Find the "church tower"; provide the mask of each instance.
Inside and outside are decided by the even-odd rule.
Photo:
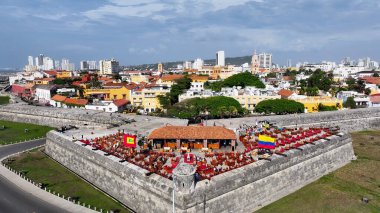
[[[252,55],[251,68],[251,73],[253,74],[257,74],[259,71],[259,64],[260,66],[259,58],[256,52],[256,51],[255,49],[253,56]]]

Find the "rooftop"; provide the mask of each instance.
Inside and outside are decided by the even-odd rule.
[[[218,126],[166,126],[153,130],[152,133],[148,137],[148,139],[218,139],[236,139],[236,134],[231,130],[224,127]]]

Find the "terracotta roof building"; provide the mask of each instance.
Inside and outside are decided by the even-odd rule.
[[[231,145],[234,151],[236,140],[236,134],[231,130],[224,127],[218,126],[165,126],[154,130],[147,138],[156,145],[158,144],[162,147],[181,148],[181,147],[192,148],[207,148],[218,149],[222,146],[227,146]]]
[[[290,90],[285,89],[281,89],[278,93],[278,95],[280,95],[282,99],[287,99],[292,95],[293,95],[294,92]]]

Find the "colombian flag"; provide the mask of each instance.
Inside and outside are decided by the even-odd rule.
[[[125,147],[132,148],[136,148],[137,145],[136,140],[136,135],[124,134],[124,143]]]
[[[275,138],[270,137],[265,135],[259,135],[259,140],[258,144],[259,148],[266,149],[275,149]]]

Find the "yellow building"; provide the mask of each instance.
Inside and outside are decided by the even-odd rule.
[[[42,78],[40,79],[35,79],[33,82],[33,84],[42,85],[47,85],[52,83],[55,79],[53,78]]]
[[[342,109],[343,105],[343,100],[335,98],[327,97],[308,97],[304,98],[294,98],[293,100],[304,104],[305,108],[305,112],[313,113],[314,112],[318,112],[318,108],[319,104],[321,104],[325,106],[335,106],[339,109]]]
[[[83,93],[86,98],[92,97],[101,99],[106,100],[113,100],[122,99],[131,100],[131,91],[133,87],[133,86],[122,84],[124,83],[111,83],[104,85],[104,88],[100,89],[84,89],[84,93]]]
[[[259,95],[241,94],[243,95],[232,96],[228,96],[235,99],[240,103],[242,107],[249,110],[250,112],[253,111],[257,104],[262,101],[272,99],[279,99],[282,97],[279,95]]]
[[[174,74],[172,75],[165,75],[161,77],[161,78],[157,80],[156,84],[161,84],[166,85],[170,87],[174,84],[175,84],[177,80],[185,77],[185,75],[179,74]],[[188,79],[189,77],[192,81],[193,82],[203,82],[203,83],[208,81],[209,80],[209,76],[192,75],[188,75]]]
[[[64,71],[58,71],[56,77],[57,78],[71,78],[72,76],[72,72],[70,71],[66,71],[62,70]]]
[[[146,75],[133,75],[130,77],[131,81],[132,82],[138,84],[142,82],[144,82],[148,83],[149,81],[148,77],[150,76]]]
[[[146,112],[153,112],[157,110],[158,109],[162,109],[158,97],[160,95],[164,95],[169,92],[170,92],[170,89],[165,89],[164,90],[162,86],[154,85],[147,85],[145,88],[132,91],[131,96],[131,104],[137,107],[141,106],[144,110]]]

